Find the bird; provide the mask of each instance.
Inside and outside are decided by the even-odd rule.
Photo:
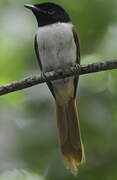
[[[38,28],[35,36],[34,43],[35,50],[39,66],[42,73],[53,71],[56,71],[61,68],[64,72],[66,68],[80,64],[80,49],[79,38],[77,34],[74,26],[68,13],[63,7],[58,4],[50,2],[44,2],[46,3],[34,4],[25,4],[24,6],[32,11],[37,21]],[[65,167],[71,171],[75,175],[77,175],[79,165],[85,162],[85,157],[84,148],[81,137],[80,127],[78,113],[76,103],[76,94],[79,77],[77,74],[77,76],[73,76],[56,80],[50,81],[52,82],[47,82],[47,86],[48,86],[55,100],[56,112],[58,133],[59,135],[59,140],[61,152],[63,156]]]

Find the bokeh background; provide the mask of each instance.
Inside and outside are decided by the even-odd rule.
[[[50,92],[45,84],[38,85],[18,92],[16,92],[0,97],[0,173],[17,170],[22,169],[34,174],[41,175],[42,179],[53,180],[73,180],[77,179],[84,180],[117,180],[117,104],[117,70],[111,70],[113,71],[102,72],[81,76],[80,78],[77,102],[79,111],[82,136],[85,148],[86,156],[86,164],[80,167],[78,177],[73,177],[70,172],[64,168],[58,142],[57,131],[55,116],[55,112],[54,101]],[[43,0],[0,0],[0,85],[32,75],[40,73],[33,46],[34,35],[37,29],[37,24],[35,19],[31,12],[22,6],[26,3],[33,3],[48,2]],[[81,63],[84,64],[105,60],[117,59],[117,0],[57,0],[53,1],[63,6],[70,14],[74,24],[78,30],[80,36],[81,48]],[[9,173],[5,174],[6,180],[10,178],[6,177]],[[34,179],[36,178],[31,176],[30,179]]]

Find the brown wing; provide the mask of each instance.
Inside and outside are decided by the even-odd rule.
[[[37,40],[37,36],[35,36],[34,43],[35,52],[37,57],[38,62],[40,67],[40,69],[43,73],[43,70],[40,58],[39,53],[38,45]],[[47,84],[53,96],[55,97],[55,95],[52,84],[51,82],[47,82]]]
[[[76,46],[76,64],[80,64],[80,48],[78,36],[74,28],[72,30],[74,39]],[[74,98],[76,95],[77,88],[79,76],[75,76],[74,81]]]

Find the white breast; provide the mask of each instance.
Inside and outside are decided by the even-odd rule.
[[[71,65],[75,63],[76,61],[76,46],[74,40],[72,31],[73,25],[69,23],[55,23],[57,24],[49,25],[44,27],[40,27],[38,30],[37,35],[37,40],[39,53],[42,65],[43,71],[50,71],[59,68],[63,68],[67,66],[67,65]]]

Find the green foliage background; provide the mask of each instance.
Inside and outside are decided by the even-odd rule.
[[[117,180],[117,145],[116,141],[117,133],[117,79],[116,81],[117,73],[115,69],[111,71],[103,72],[88,75],[84,75],[80,77],[78,96],[77,100],[79,111],[80,121],[83,141],[84,143],[86,155],[86,164],[80,167],[78,177],[74,177],[64,168],[57,137],[57,131],[55,117],[54,101],[50,93],[45,84],[39,85],[25,90],[0,97],[0,172],[16,169],[27,169],[32,172],[42,175],[46,180],[73,180],[77,179],[84,180]],[[36,20],[31,13],[22,6],[27,3],[35,3],[46,2],[43,0],[32,0],[27,1],[21,0],[1,0],[0,3],[0,85],[7,83],[11,81],[21,79],[29,75],[39,73],[39,69],[34,51],[33,44],[34,35],[37,28]],[[54,0],[53,1],[63,6],[71,15],[74,24],[78,30],[80,37],[81,46],[82,64],[104,60],[109,60],[117,58],[117,0]]]

